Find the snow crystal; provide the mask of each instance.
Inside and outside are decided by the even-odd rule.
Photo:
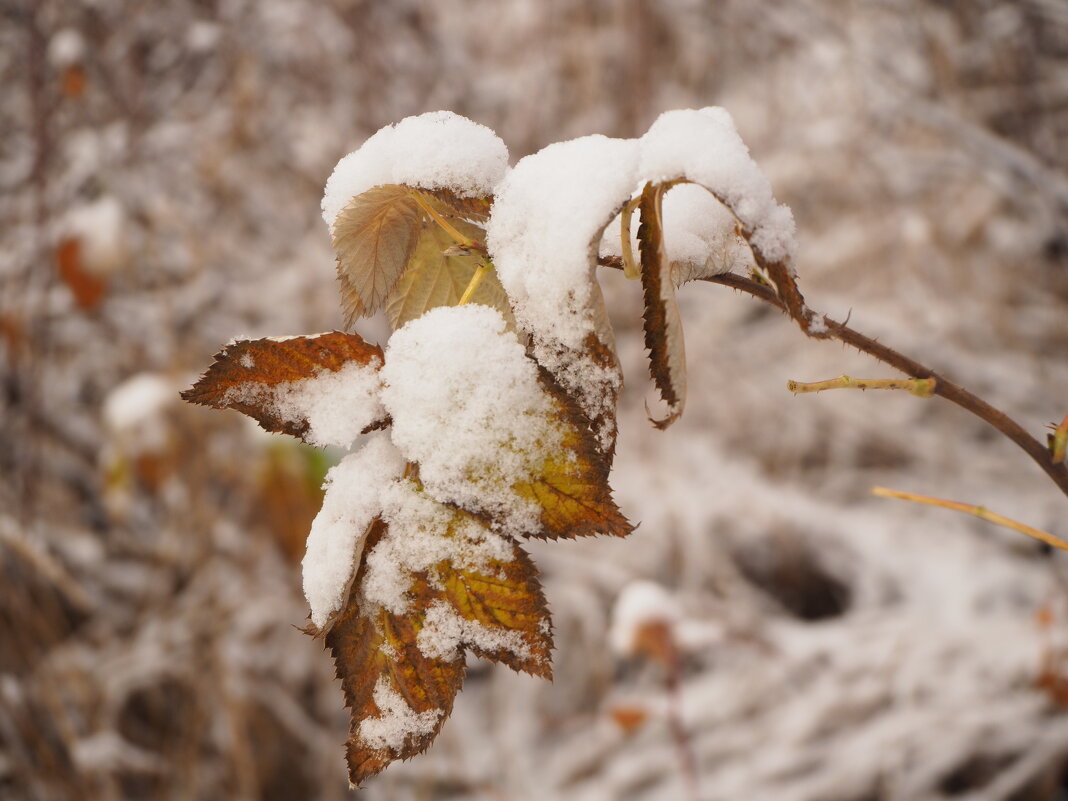
[[[463,618],[450,605],[439,601],[431,605],[425,616],[424,625],[417,637],[417,645],[423,655],[429,658],[452,660],[458,658],[460,645],[469,645],[479,649],[484,653],[494,653],[509,652],[524,661],[531,659],[530,647],[518,631],[501,628],[491,628],[479,622]]]
[[[322,627],[343,602],[345,591],[362,552],[365,532],[380,510],[380,495],[384,487],[403,473],[404,460],[390,442],[387,434],[375,434],[359,452],[349,455],[327,473],[324,487],[326,491],[321,509],[313,521],[307,542],[307,549],[302,563],[304,592],[311,608],[311,619],[315,626]]]
[[[439,111],[406,118],[395,125],[386,126],[367,139],[361,147],[341,159],[327,181],[322,202],[323,219],[331,229],[339,212],[354,197],[376,186],[386,184],[403,184],[430,189],[449,189],[461,196],[490,196],[508,169],[508,152],[503,142],[491,129],[448,111]]]
[[[658,623],[673,626],[681,619],[681,611],[677,601],[664,587],[651,581],[639,580],[629,584],[623,589],[614,606],[609,641],[612,648],[617,652],[625,655],[634,653],[640,630],[645,626]]]
[[[400,751],[408,737],[420,738],[430,735],[437,726],[442,713],[439,709],[431,709],[421,713],[416,713],[393,687],[389,679],[383,676],[378,679],[373,691],[373,699],[381,714],[377,717],[364,718],[360,723],[357,733],[360,742],[366,747],[373,749],[386,749],[396,752]]]
[[[776,261],[792,258],[796,248],[793,218],[789,208],[776,204],[769,181],[751,157],[746,146],[739,136],[729,113],[722,108],[711,107],[698,110],[677,110],[663,113],[640,140],[639,178],[643,181],[665,181],[684,178],[707,187],[728,204],[745,227],[752,232],[751,243],[767,260]]]
[[[457,570],[486,571],[493,562],[510,561],[513,556],[511,544],[507,540],[491,531],[475,519],[435,501],[410,480],[392,482],[381,493],[382,518],[388,525],[388,532],[367,556],[365,573],[360,589],[364,600],[398,614],[406,613],[409,602],[408,593],[414,573],[429,573],[431,583],[438,581],[431,568],[446,560]]]
[[[252,381],[239,384],[227,390],[225,397],[227,403],[239,402],[260,404],[275,412],[284,423],[299,424],[306,419],[309,427],[303,436],[308,443],[321,447],[334,446],[347,448],[367,426],[385,416],[379,397],[380,385],[379,371],[380,361],[376,357],[368,363],[348,362],[335,372],[321,367],[315,375],[300,380],[267,384]],[[246,359],[253,360],[249,354],[242,354],[241,364],[247,368]]]
[[[442,502],[451,502],[469,510],[491,512],[506,532],[519,535],[536,530],[539,508],[531,501],[520,497],[511,486],[532,476],[542,467],[547,454],[558,448],[562,433],[552,419],[552,402],[538,382],[537,369],[498,311],[479,305],[437,308],[410,322],[391,336],[382,375],[382,402],[393,419],[392,438],[405,457],[419,464],[420,478],[428,493]]]

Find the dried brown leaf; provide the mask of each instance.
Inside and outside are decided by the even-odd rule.
[[[375,313],[385,301],[406,268],[419,236],[423,214],[409,187],[398,185],[381,185],[354,197],[338,214],[333,227],[333,245],[338,257],[338,271],[347,320],[352,320],[362,315]]]
[[[215,361],[193,387],[181,394],[182,400],[219,409],[231,408],[253,417],[266,431],[286,433],[301,438],[309,431],[308,420],[283,419],[272,399],[271,388],[280,384],[314,377],[324,371],[336,371],[348,363],[355,362],[366,365],[381,365],[384,356],[381,348],[366,342],[357,335],[337,331],[313,336],[238,341],[226,347],[214,357]]]
[[[639,202],[641,219],[638,235],[645,309],[643,317],[646,346],[650,355],[650,372],[661,397],[669,408],[667,417],[652,422],[659,428],[665,428],[681,416],[685,404],[686,386],[685,352],[682,325],[677,304],[670,266],[665,256],[661,213],[663,188],[653,183],[646,183]]]

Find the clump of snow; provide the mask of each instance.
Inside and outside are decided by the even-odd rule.
[[[532,335],[536,359],[551,372],[591,418],[600,417],[611,403],[620,384],[618,373],[581,357],[588,335],[595,334],[607,346],[611,340],[605,324],[599,317],[600,293],[594,274],[601,231],[629,198],[637,182],[638,142],[595,135],[555,144],[521,160],[500,185],[487,226],[487,245],[501,281],[510,298],[518,324]]]
[[[177,382],[162,375],[153,373],[141,373],[133,376],[116,386],[106,397],[103,404],[103,418],[108,429],[121,439],[124,446],[135,452],[159,451],[166,445],[167,429],[163,415],[168,406],[177,403],[179,388]]]
[[[577,351],[594,326],[589,307],[596,252],[592,247],[599,241],[601,230],[628,199],[635,185],[638,156],[637,142],[595,135],[555,144],[521,160],[500,185],[487,227],[487,245],[501,281],[513,303],[517,322],[540,339],[551,339]]]
[[[359,452],[349,455],[326,474],[324,503],[312,524],[302,565],[304,593],[310,605],[312,623],[318,627],[324,626],[332,613],[340,609],[346,589],[359,561],[368,527],[379,512],[383,488],[403,473],[405,462],[386,434],[375,434]]]
[[[381,516],[389,527],[384,536],[366,558],[366,571],[360,588],[364,601],[398,614],[406,613],[410,601],[408,594],[415,573],[427,573],[431,583],[440,586],[432,568],[440,563],[449,562],[454,569],[485,572],[495,563],[510,561],[513,556],[512,547],[508,540],[490,530],[474,518],[437,502],[410,480],[391,482],[381,493]]]
[[[698,110],[678,110],[666,112],[659,117],[640,141],[639,177],[641,181],[666,181],[683,178],[707,187],[725,202],[751,234],[751,243],[769,262],[791,259],[796,249],[794,220],[788,207],[776,204],[770,183],[751,156],[737,132],[730,114],[723,108],[709,107]]]
[[[417,645],[423,655],[429,658],[448,660],[458,659],[461,646],[472,646],[484,653],[494,653],[509,652],[524,661],[531,659],[531,649],[520,632],[500,627],[492,628],[477,621],[466,619],[457,613],[453,607],[443,602],[434,602],[425,613],[424,625],[417,637]]]
[[[747,248],[735,234],[736,219],[715,197],[702,187],[694,184],[682,184],[669,190],[663,198],[663,224],[665,253],[672,267],[673,276],[676,284],[703,277],[722,274],[751,263],[752,257]],[[600,245],[600,255],[622,258],[621,219],[618,215],[606,229]],[[632,219],[630,236],[632,253],[638,258],[637,219]]]
[[[225,395],[226,403],[254,403],[274,411],[283,422],[297,425],[306,420],[309,428],[302,437],[309,443],[321,447],[335,446],[348,448],[367,426],[386,416],[379,397],[381,382],[379,377],[380,359],[372,358],[367,364],[351,361],[335,371],[320,367],[314,376],[298,380],[268,384],[253,381],[242,383],[228,389]],[[254,364],[254,356],[245,352],[240,358],[240,363],[247,368]]]
[[[380,716],[364,718],[360,723],[357,734],[360,741],[364,746],[373,749],[387,749],[394,752],[400,752],[409,737],[417,738],[426,737],[434,731],[442,714],[442,710],[432,709],[419,713],[414,711],[392,685],[389,679],[383,676],[379,678],[374,688],[372,697],[380,712]]]
[[[512,485],[532,478],[559,444],[562,434],[552,418],[552,401],[538,382],[537,368],[497,310],[478,305],[435,308],[395,332],[390,340],[382,373],[382,402],[393,419],[392,438],[405,457],[419,464],[419,476],[428,493],[439,501],[454,503],[468,510],[491,513],[505,532],[517,535],[533,533],[538,525],[538,505],[517,495]]]
[[[620,594],[613,609],[612,624],[609,634],[610,645],[618,654],[629,655],[634,653],[640,639],[641,630],[646,626],[658,624],[674,627],[682,618],[681,609],[675,597],[659,584],[645,580],[637,580],[627,585]]]
[[[402,184],[430,189],[448,189],[463,197],[490,196],[508,170],[508,151],[502,140],[489,128],[449,111],[436,111],[406,118],[394,125],[386,126],[367,139],[361,147],[341,159],[327,181],[322,202],[323,219],[331,229],[338,214],[352,198],[376,186],[386,184]]]
[[[114,273],[128,263],[127,214],[122,203],[115,196],[105,195],[95,200],[74,207],[65,216],[61,227],[65,235],[77,237],[81,244],[83,266],[94,275],[105,276]]]
[[[84,58],[87,47],[84,38],[80,32],[72,28],[65,28],[56,32],[49,40],[47,54],[48,60],[53,67],[60,69],[70,66],[79,62]]]

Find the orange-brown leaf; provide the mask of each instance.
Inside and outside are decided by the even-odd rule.
[[[625,536],[634,530],[613,501],[608,481],[609,465],[607,456],[599,450],[585,418],[565,392],[546,372],[541,372],[541,383],[553,400],[553,416],[563,436],[562,445],[548,455],[542,467],[534,478],[512,485],[518,494],[537,503],[540,509],[540,527],[536,537],[553,539],[604,534]]]
[[[106,292],[106,284],[104,280],[87,269],[84,262],[83,250],[80,239],[75,237],[67,237],[59,243],[56,253],[56,261],[60,276],[73,295],[78,306],[83,309],[90,310],[96,307],[102,300]]]
[[[650,372],[661,397],[668,406],[668,417],[653,421],[658,428],[665,428],[681,416],[685,404],[686,384],[685,352],[682,327],[669,263],[665,256],[661,213],[663,188],[653,183],[646,183],[639,201],[641,220],[638,233],[645,310],[643,317],[646,346],[650,355]]]
[[[383,185],[371,189],[353,198],[338,214],[333,227],[333,244],[338,257],[338,271],[348,321],[366,314],[373,314],[381,307],[407,267],[420,233],[423,214],[409,187],[398,185]]]
[[[186,401],[219,409],[230,408],[251,416],[267,431],[286,433],[303,439],[309,428],[308,420],[283,417],[273,400],[271,389],[281,384],[312,378],[326,371],[334,372],[353,362],[365,365],[380,366],[384,357],[381,348],[366,342],[358,335],[334,331],[324,334],[277,339],[243,340],[227,346],[215,356],[215,362],[193,387],[180,395]]]
[[[353,591],[344,610],[326,636],[351,715],[350,736],[346,744],[350,781],[354,785],[379,772],[392,761],[410,758],[428,748],[451,711],[455,697],[461,688],[465,667],[462,655],[450,660],[425,657],[416,643],[423,626],[426,608],[442,595],[428,583],[425,576],[416,576],[411,587],[412,608],[406,615],[396,615],[380,607],[367,614],[361,607],[358,593]],[[375,736],[375,731],[399,710],[380,707],[381,695],[391,693],[403,700],[403,715],[423,716],[424,725],[411,727],[407,734],[402,730],[387,743]],[[378,519],[369,531],[366,554],[387,531],[385,523]],[[358,587],[365,569],[362,565],[355,582]]]

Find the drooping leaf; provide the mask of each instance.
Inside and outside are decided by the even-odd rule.
[[[380,347],[366,342],[359,335],[334,331],[318,335],[238,341],[226,347],[214,357],[215,361],[193,387],[181,394],[182,400],[218,409],[231,408],[250,416],[268,431],[285,433],[305,439],[310,427],[307,415],[285,415],[278,405],[274,390],[290,383],[315,378],[354,363],[376,369],[382,365],[383,353]],[[380,421],[369,421],[371,428]]]
[[[406,759],[424,751],[433,741],[452,708],[454,700],[462,685],[465,665],[461,654],[449,659],[427,657],[417,645],[418,637],[424,624],[426,611],[442,594],[428,583],[425,576],[416,576],[408,590],[413,606],[406,615],[396,615],[382,607],[366,612],[361,608],[358,591],[351,593],[344,611],[336,620],[326,637],[351,715],[350,734],[346,747],[350,783],[356,786],[397,759]],[[372,524],[365,554],[386,534],[386,524],[379,520]],[[365,561],[355,579],[357,587],[367,566]]]
[[[386,307],[387,316],[394,330],[436,306],[457,305],[482,259],[478,254],[459,251],[453,238],[436,223],[429,222],[424,224],[407,269],[389,296]],[[483,304],[497,309],[511,323],[511,312],[507,297],[495,273],[489,270],[468,302]],[[452,219],[451,224],[463,235],[480,243],[484,243],[485,233],[481,228],[459,219]]]
[[[342,285],[342,295],[347,325],[360,316],[374,313],[381,307],[406,268],[419,236],[423,214],[409,187],[397,185],[381,185],[356,196],[338,214],[332,229],[332,242],[338,257],[338,275]]]
[[[546,371],[541,371],[541,383],[552,399],[553,416],[563,436],[560,446],[548,454],[541,468],[532,479],[514,484],[513,488],[520,496],[535,501],[540,509],[540,527],[534,537],[555,539],[602,534],[625,536],[634,529],[615,504],[608,481],[610,467],[607,456],[600,451],[583,413]]]
[[[641,220],[638,233],[645,310],[643,316],[645,343],[650,355],[650,372],[661,397],[668,406],[668,416],[660,420],[653,420],[654,425],[663,430],[681,416],[685,404],[686,386],[686,367],[682,325],[676,300],[670,265],[665,257],[662,220],[662,204],[663,188],[653,183],[646,183],[639,202]]]

